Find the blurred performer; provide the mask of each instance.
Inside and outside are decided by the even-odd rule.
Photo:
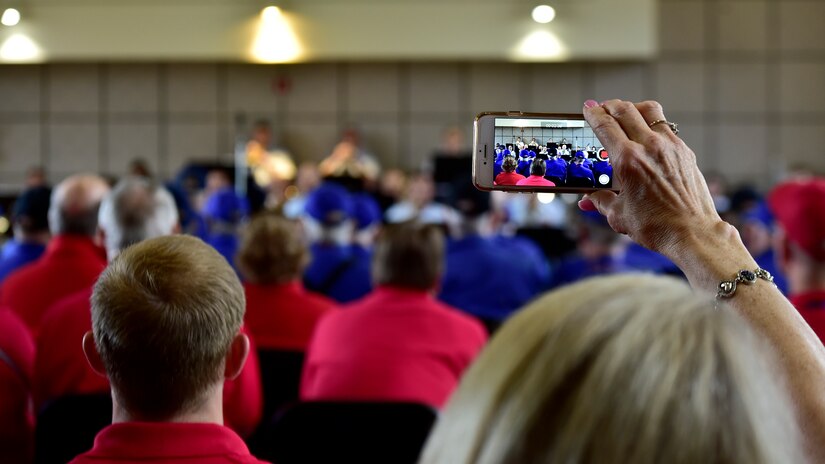
[[[544,160],[537,159],[532,162],[530,169],[530,176],[517,182],[517,186],[544,186],[551,187],[556,185],[553,182],[548,180],[544,177],[546,173],[546,165]]]
[[[515,172],[518,163],[514,156],[508,156],[503,159],[502,166],[503,171],[495,177],[494,185],[507,186],[517,185],[517,183],[525,179],[524,176]]]
[[[579,151],[574,158],[572,163],[568,167],[567,185],[573,187],[593,187],[595,184],[595,179],[591,170],[584,165],[584,154]]]
[[[315,163],[305,162],[299,166],[296,176],[294,186],[290,186],[286,192],[286,201],[284,202],[282,210],[285,217],[292,219],[296,219],[302,215],[309,194],[319,186],[321,182],[320,174]]]
[[[538,150],[538,144],[537,140],[533,137],[528,144],[528,148],[532,149],[536,151]]]
[[[296,166],[290,155],[284,149],[275,147],[271,124],[266,120],[257,120],[253,126],[251,140],[247,143],[246,150],[247,164],[256,185],[265,191],[268,197],[266,201],[270,203],[280,204],[283,199],[284,188],[296,177]]]
[[[559,186],[565,185],[567,176],[568,164],[565,160],[561,159],[556,151],[552,151],[550,154],[550,158],[546,161],[546,173],[545,177],[556,185]]]
[[[520,151],[526,148],[526,146],[522,140],[521,141],[521,137],[517,137],[515,143],[516,146],[519,151]]]
[[[344,132],[342,139],[334,148],[331,154],[320,163],[319,168],[322,177],[335,179],[348,186],[363,188],[364,183],[371,183],[377,180],[380,174],[380,166],[373,156],[366,152],[360,145],[360,134],[356,129],[350,128]]]

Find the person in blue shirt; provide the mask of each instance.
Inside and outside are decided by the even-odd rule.
[[[47,187],[34,187],[24,191],[15,202],[12,211],[12,218],[14,238],[5,243],[0,253],[0,283],[7,276],[17,269],[38,259],[43,253],[50,238],[48,218],[48,211],[50,203],[51,190]]]
[[[303,214],[301,218],[310,239],[311,262],[304,272],[304,284],[307,289],[327,296],[341,303],[353,301],[366,295],[372,290],[369,255],[353,251],[354,210],[352,197],[344,187],[331,182],[326,182],[308,195]]]
[[[232,187],[224,187],[212,193],[206,200],[203,207],[202,213],[206,226],[206,242],[212,246],[235,268],[235,258],[239,245],[239,227],[247,219],[249,212],[249,206],[245,198],[238,196]]]
[[[516,170],[517,173],[527,177],[530,175],[530,168],[532,164],[531,152],[525,149],[521,149],[519,153],[519,163]]]
[[[745,209],[739,216],[739,227],[743,242],[753,256],[758,265],[771,273],[774,277],[774,282],[783,293],[787,294],[788,288],[787,280],[777,263],[773,244],[774,226],[774,218],[765,202],[760,200],[755,205]]]
[[[556,151],[550,151],[550,157],[546,163],[546,173],[545,177],[556,184],[557,186],[561,186],[565,185],[567,174],[568,163],[561,158]]]
[[[573,187],[593,187],[595,184],[595,179],[592,171],[584,165],[584,154],[580,151],[576,153],[576,154],[568,168],[567,181],[567,185]]]
[[[495,148],[496,157],[494,163],[494,171],[493,178],[503,171],[502,165],[504,157],[505,157],[504,152],[500,146],[496,143],[496,150]]]
[[[621,236],[612,230],[604,217],[595,212],[580,212],[578,223],[575,227],[576,243],[576,252],[564,257],[554,269],[551,288],[567,285],[589,277],[631,271],[624,261],[624,251],[621,246]]]
[[[372,247],[381,225],[382,212],[378,203],[373,197],[365,193],[361,193],[352,195],[353,216],[355,231],[355,235],[352,248],[355,253],[368,260],[371,259]]]
[[[549,264],[539,248],[519,238],[497,238],[483,237],[480,232],[483,214],[487,205],[481,205],[480,200],[473,202],[471,195],[461,200],[462,210],[460,230],[447,242],[446,265],[439,296],[444,302],[482,319],[490,325],[500,322],[548,287],[550,277]]]

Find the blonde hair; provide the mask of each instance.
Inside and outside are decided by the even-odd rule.
[[[462,464],[467,463],[602,463],[606,462],[659,463],[784,463],[803,461],[798,434],[787,393],[780,383],[769,353],[741,318],[727,308],[714,309],[710,298],[695,295],[687,285],[674,279],[642,275],[625,275],[590,279],[545,295],[516,314],[499,332],[468,371],[435,428],[423,453],[422,463]]]
[[[258,284],[279,284],[298,279],[309,262],[309,255],[308,248],[299,223],[270,213],[265,213],[257,216],[247,225],[242,235],[241,242],[236,260],[238,266],[243,276],[251,282]]]
[[[165,420],[177,414],[194,410],[202,404],[211,388],[223,381],[224,362],[231,344],[240,329],[245,309],[244,291],[234,271],[218,252],[197,238],[186,236],[167,236],[146,240],[126,248],[105,270],[96,283],[91,300],[91,312],[94,340],[119,403],[133,415],[150,420]]]

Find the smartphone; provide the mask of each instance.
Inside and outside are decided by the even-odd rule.
[[[582,114],[502,112],[485,112],[477,115],[474,122],[473,165],[473,183],[478,189],[488,191],[574,193],[586,193],[601,189],[619,190],[618,182],[614,178],[609,152],[601,145]]]

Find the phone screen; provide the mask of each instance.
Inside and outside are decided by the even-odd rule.
[[[493,188],[520,190],[522,186],[539,190],[553,187],[571,189],[614,189],[613,172],[609,154],[601,145],[587,122],[582,119],[561,119],[526,117],[511,117],[495,116],[493,133],[494,162],[485,165],[492,170]]]

